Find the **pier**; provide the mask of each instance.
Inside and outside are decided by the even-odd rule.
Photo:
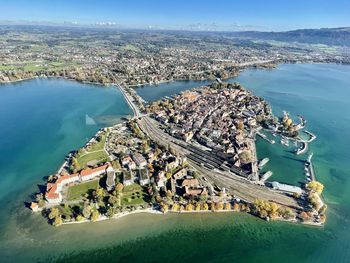
[[[296,153],[297,155],[304,154],[306,151],[307,153],[308,147],[308,143],[303,141],[302,142],[301,141],[302,145],[301,147],[297,149]]]
[[[313,154],[310,154],[308,157],[307,161],[305,163],[305,167],[306,177],[310,179],[312,181],[316,181],[316,179],[315,172],[313,167],[312,160]]]
[[[308,134],[310,137],[311,138],[307,141],[306,142],[310,143],[316,139],[317,137],[317,136],[310,132],[306,130],[304,130],[304,133]]]

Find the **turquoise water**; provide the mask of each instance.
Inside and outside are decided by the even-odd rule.
[[[0,86],[0,118],[2,125],[0,129],[1,160],[0,169],[1,186],[0,243],[0,261],[7,262],[184,262],[350,262],[350,196],[349,185],[350,179],[349,154],[350,138],[350,67],[338,65],[283,65],[274,70],[246,70],[236,79],[271,103],[277,115],[284,109],[294,115],[301,114],[308,120],[308,129],[319,137],[311,146],[314,156],[314,163],[317,176],[326,186],[324,197],[329,205],[327,225],[323,228],[308,227],[278,222],[266,222],[244,214],[231,213],[227,214],[166,215],[162,216],[141,214],[106,222],[66,226],[58,228],[49,227],[42,217],[23,208],[23,203],[45,175],[55,171],[68,151],[82,145],[99,127],[85,126],[84,117],[87,111],[89,116],[129,114],[124,102],[117,91],[81,85],[73,82],[44,80]],[[259,156],[275,156],[267,168],[275,171],[274,179],[294,183],[302,179],[302,164],[283,148],[259,141]],[[166,83],[153,88],[146,99],[150,101],[173,92]],[[186,82],[172,83],[181,86],[176,92],[187,89]],[[33,132],[41,134],[33,137]],[[114,103],[123,107],[114,107]],[[300,156],[301,161],[306,156]]]
[[[140,87],[136,89],[138,95],[142,97],[145,101],[149,102],[157,100],[162,98],[166,96],[171,96],[179,93],[186,90],[197,87],[201,85],[205,85],[209,83],[208,81],[173,81],[175,82],[164,83],[156,85],[145,85]]]
[[[114,115],[116,119],[131,113],[120,91],[89,85],[85,85],[70,81],[58,80],[33,80],[14,84],[0,85],[0,147],[0,200],[9,193],[17,191],[25,185],[33,185],[34,182],[39,183],[42,177],[54,172],[60,165],[64,157],[70,151],[82,145],[102,126],[101,124],[91,125],[86,124],[86,115],[95,118],[106,115]]]

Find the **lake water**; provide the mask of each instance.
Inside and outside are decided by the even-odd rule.
[[[37,80],[0,86],[0,191],[0,202],[2,209],[0,216],[0,262],[184,262],[350,262],[350,185],[350,151],[350,67],[338,65],[282,65],[275,70],[246,70],[236,80],[272,104],[275,113],[280,114],[283,109],[294,115],[303,114],[308,121],[307,128],[319,137],[311,145],[311,150],[314,154],[314,164],[318,179],[325,184],[324,196],[329,206],[327,223],[324,229],[276,222],[266,222],[245,214],[234,213],[224,214],[168,215],[164,216],[143,214],[105,222],[65,226],[58,228],[50,227],[42,217],[23,208],[23,203],[41,182],[42,177],[55,171],[60,165],[64,156],[71,150],[82,145],[101,125],[86,126],[85,115],[95,118],[102,115],[123,116],[131,113],[120,93],[116,90],[60,80]],[[307,157],[290,154],[285,148],[258,140],[258,157],[269,156],[271,160],[267,168],[274,172],[273,179],[296,184],[303,179],[301,161]],[[146,100],[150,101],[171,94],[175,91],[166,88],[176,86],[175,92],[196,86],[197,82],[177,82],[138,89],[140,95],[148,89]]]

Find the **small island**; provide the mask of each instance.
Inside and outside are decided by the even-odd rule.
[[[305,126],[306,120],[300,116],[300,123],[295,123],[286,112],[282,118],[276,118],[272,113],[271,107],[265,100],[252,94],[238,83],[225,83],[219,79],[210,85],[202,86],[169,98],[147,104],[130,88],[124,88],[118,85],[134,113],[134,118],[111,127],[103,128],[82,148],[69,154],[57,173],[48,177],[45,191],[36,194],[36,200],[30,203],[30,208],[34,211],[40,211],[52,225],[57,226],[64,224],[98,221],[143,212],[162,214],[170,212],[182,213],[191,212],[246,212],[267,220],[282,220],[322,226],[326,219],[325,212],[327,207],[322,198],[323,185],[316,181],[310,157],[304,164],[308,174],[308,182],[302,187],[266,181],[271,174],[261,173],[261,168],[268,160],[258,160],[255,143],[257,134],[273,143],[267,134],[281,137],[281,143],[286,144],[290,139],[304,147],[316,137],[309,131],[310,139],[302,139],[299,133]]]

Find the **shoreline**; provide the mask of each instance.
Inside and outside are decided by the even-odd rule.
[[[236,76],[230,77],[223,79],[223,81],[234,78],[238,77],[241,72],[247,69],[274,69],[281,65],[296,64],[306,64],[304,65],[311,64],[309,65],[318,64],[322,64],[329,65],[327,64],[342,65],[350,65],[350,63],[328,62],[300,61],[290,61],[284,62],[273,61],[267,62],[240,66],[238,65],[236,66],[238,70]],[[116,83],[114,82],[103,83],[99,82],[93,82],[86,80],[79,80],[75,78],[70,78],[62,76],[40,76],[34,75],[34,76],[26,78],[17,79],[8,81],[0,81],[0,86],[3,84],[9,84],[14,83],[36,79],[44,79],[46,78],[70,80],[71,81],[76,81],[80,83],[87,84],[106,86],[114,85]],[[174,82],[177,81],[208,81],[210,82],[216,80],[208,79],[201,79],[203,80],[195,79],[172,79],[170,80],[163,80],[156,83],[135,84],[131,85],[126,85],[126,87],[135,89],[140,88],[143,86],[156,86],[161,84]],[[262,67],[266,64],[272,64],[275,66],[267,67]]]
[[[105,216],[100,216],[100,217],[97,221],[101,221],[105,220],[110,219],[114,219],[126,216],[131,214],[138,213],[148,212],[149,213],[154,213],[158,214],[161,213],[161,212],[150,209],[151,210],[138,210],[130,212],[123,212],[119,214],[114,215],[112,218],[109,218]],[[117,83],[113,83],[107,84],[88,82],[84,82],[78,81],[79,82],[88,84],[99,85],[117,87],[121,92],[124,98],[128,103],[130,108],[133,109],[132,104],[133,103],[129,103],[129,99],[128,97],[129,93],[126,94],[126,91]],[[82,221],[79,221],[65,222],[62,224],[73,224],[78,223],[91,222],[91,220],[86,219]],[[59,77],[54,76],[56,77],[42,77],[45,78],[50,78],[63,79],[72,81],[76,81],[78,80],[59,76]],[[299,222],[301,223],[313,225],[322,225],[324,224],[319,224],[315,222]],[[198,212],[231,212],[229,211],[223,210],[221,211],[198,211]],[[197,211],[179,211],[178,213],[192,213]],[[286,220],[284,219],[280,221],[297,222],[299,221],[297,220]],[[65,161],[61,166],[58,171],[62,170],[60,169],[65,165]],[[96,136],[100,131],[99,129],[97,132],[92,138]],[[29,80],[31,79],[29,79],[24,79],[20,81]],[[138,115],[134,113],[134,117]],[[118,125],[119,123],[116,124],[111,127]],[[39,77],[33,77],[35,78],[30,78],[32,79],[37,78]],[[259,216],[255,215],[254,216],[261,218]],[[101,129],[104,129],[109,127],[105,127]],[[274,219],[277,220],[279,219]]]
[[[306,225],[316,227],[324,227],[324,224],[320,223],[310,222],[303,222],[294,218],[295,219],[285,219],[280,217],[273,219],[265,219],[260,217],[253,214],[242,211],[230,210],[214,210],[216,211],[208,210],[203,210],[195,211],[197,210],[189,211],[172,211],[170,210],[166,212],[162,212],[151,208],[144,209],[137,209],[133,211],[126,212],[122,212],[114,215],[113,217],[109,218],[105,216],[101,216],[95,221],[90,220],[86,219],[81,221],[77,221],[63,222],[62,225],[71,225],[78,224],[91,223],[102,222],[110,220],[117,220],[131,215],[144,214],[142,213],[158,215],[175,214],[181,215],[182,214],[199,214],[222,213],[239,213],[246,214],[253,217],[260,219],[267,222],[273,221],[274,222],[282,222],[294,224]]]

